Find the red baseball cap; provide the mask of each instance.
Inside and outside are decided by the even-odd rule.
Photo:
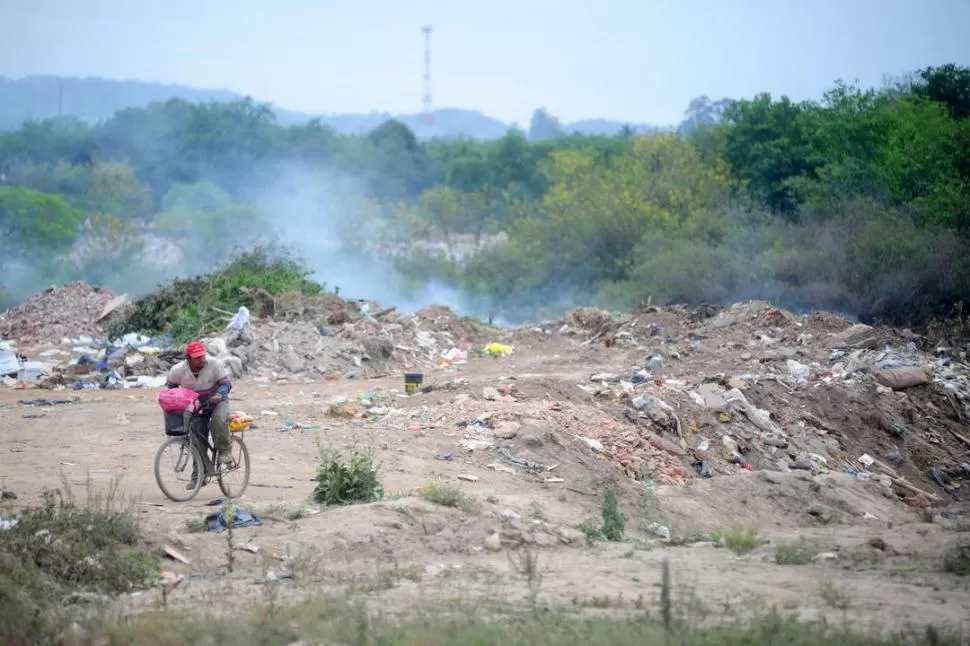
[[[202,357],[206,356],[206,350],[204,344],[198,341],[194,341],[187,344],[185,352],[187,357],[192,358]]]

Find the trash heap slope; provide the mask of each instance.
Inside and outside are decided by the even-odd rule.
[[[32,296],[22,305],[0,313],[0,339],[18,341],[22,343],[59,343],[63,338],[97,337],[103,334],[102,319],[106,307],[115,296],[109,291],[80,281],[51,287]]]
[[[716,477],[745,470],[805,471],[815,473],[840,472],[876,482],[914,506],[938,506],[963,497],[970,474],[970,375],[965,351],[956,344],[938,344],[910,331],[860,325],[825,312],[799,316],[757,300],[726,307],[651,307],[637,313],[615,316],[588,308],[570,312],[554,325],[535,324],[518,333],[573,339],[574,350],[593,364],[616,366],[614,370],[594,372],[579,387],[620,423],[613,428],[590,422],[585,435],[631,479],[671,484],[681,478],[671,467],[670,456],[687,469],[685,479]]]
[[[494,337],[498,331],[484,324],[459,317],[445,306],[431,306],[412,314],[364,300],[348,300],[332,294],[309,295],[288,291],[272,297],[258,290],[240,290],[239,301],[253,305],[253,314],[244,306],[246,324],[235,330],[229,323],[233,313],[211,308],[202,314],[210,331],[201,335],[214,353],[228,362],[236,375],[286,376],[310,379],[372,376],[410,370],[425,370],[466,357],[484,339]],[[181,357],[179,340],[169,324],[190,308],[189,317],[201,315],[192,298],[198,292],[200,279],[179,281],[120,307],[111,292],[79,283],[43,291],[0,318],[4,337],[22,356],[43,364],[41,384],[48,387],[99,388],[122,380],[163,375]],[[144,329],[149,322],[156,330]]]

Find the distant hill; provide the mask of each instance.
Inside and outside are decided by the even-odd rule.
[[[207,101],[231,101],[243,98],[240,94],[225,89],[204,89],[178,85],[139,81],[120,81],[94,77],[64,77],[36,75],[15,79],[0,76],[0,132],[18,129],[26,119],[43,119],[61,115],[73,115],[92,123],[109,118],[119,110],[132,107],[143,107],[153,102],[177,98],[195,103]],[[297,125],[316,117],[343,134],[358,134],[368,132],[390,118],[400,119],[421,138],[440,137],[466,137],[476,139],[494,139],[502,136],[515,124],[507,124],[475,110],[444,108],[433,111],[433,125],[424,124],[421,114],[392,115],[388,113],[311,115],[274,106],[278,121],[281,125]],[[617,134],[627,125],[638,132],[658,129],[645,124],[627,124],[601,119],[589,119],[562,126],[566,132],[611,135]]]

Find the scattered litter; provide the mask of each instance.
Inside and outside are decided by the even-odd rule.
[[[486,345],[483,349],[483,353],[492,356],[507,356],[513,353],[514,349],[513,346],[505,344],[497,343],[493,342]]]
[[[19,404],[27,406],[50,407],[61,405],[65,405],[77,403],[80,399],[78,398],[50,400],[52,399],[40,398],[42,399],[22,400],[17,401]]]
[[[523,458],[513,456],[509,450],[503,446],[498,449],[500,457],[505,460],[528,471],[533,472],[546,471],[548,470],[545,465]]]
[[[604,448],[602,443],[596,440],[589,438],[584,437],[580,437],[580,439],[593,451],[597,453],[604,453]]]

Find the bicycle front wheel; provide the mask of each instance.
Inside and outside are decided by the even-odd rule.
[[[232,458],[232,465],[218,465],[217,476],[219,486],[225,496],[232,499],[241,497],[248,485],[250,474],[250,466],[248,448],[240,437],[232,436],[230,446],[230,450]]]
[[[185,437],[171,437],[160,446],[154,461],[154,473],[157,484],[164,495],[175,502],[185,502],[194,498],[201,489],[205,475],[205,466],[201,455],[196,447]],[[168,483],[165,478],[170,475],[174,475],[174,482]]]

